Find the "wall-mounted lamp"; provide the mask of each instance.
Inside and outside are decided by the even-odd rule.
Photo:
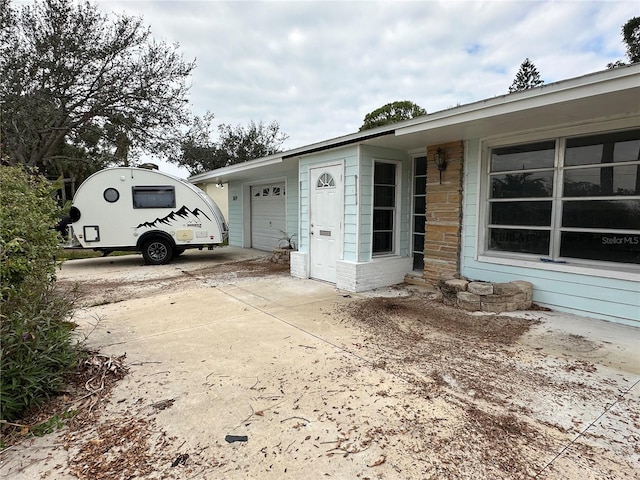
[[[216,187],[219,188],[223,189],[224,187],[224,186],[219,180],[216,184]]]
[[[447,165],[447,161],[444,150],[442,148],[438,148],[434,155],[434,161],[439,172],[439,177],[440,185],[442,182],[442,171],[446,170]]]

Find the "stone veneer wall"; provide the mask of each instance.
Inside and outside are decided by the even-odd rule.
[[[425,229],[424,256],[424,270],[423,277],[428,284],[436,286],[442,276],[458,275],[461,243],[462,201],[462,182],[464,147],[462,141],[427,146],[426,224]],[[438,148],[443,148],[447,161],[447,168],[442,173],[442,183],[440,183],[440,174],[434,162],[434,155]]]

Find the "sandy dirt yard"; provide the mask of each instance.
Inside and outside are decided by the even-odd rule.
[[[443,304],[436,293],[405,285],[361,294],[344,293],[325,283],[289,278],[287,268],[256,257],[213,264],[185,254],[185,258],[163,267],[142,267],[139,259],[104,259],[60,273],[59,288],[80,292],[76,317],[79,334],[93,352],[66,393],[19,423],[32,424],[67,410],[73,412],[58,431],[42,437],[23,436],[15,429],[8,438],[11,446],[0,454],[0,475],[12,479],[121,479],[138,478],[163,479],[634,479],[640,478],[640,354],[593,335],[562,329],[563,315],[537,310],[511,315],[472,315]],[[638,336],[638,329],[619,326],[622,336]],[[606,332],[607,323],[594,322]]]

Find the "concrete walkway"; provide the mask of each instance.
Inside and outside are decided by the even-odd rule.
[[[374,295],[398,295],[394,289],[358,294],[339,291],[331,284],[280,276],[219,282],[209,277],[174,292],[169,286],[162,294],[79,310],[75,319],[88,336],[87,345],[106,355],[125,356],[132,369],[113,391],[105,415],[124,423],[134,418],[152,419],[154,427],[176,439],[163,450],[154,452],[158,458],[157,476],[150,475],[143,478],[305,479],[310,478],[375,478],[398,479],[421,478],[427,470],[406,451],[406,439],[399,442],[382,434],[396,429],[399,435],[412,435],[397,419],[399,410],[418,412],[432,419],[449,418],[451,424],[457,414],[442,400],[417,397],[413,387],[401,378],[375,366],[375,357],[361,354],[362,334],[335,315],[337,306]],[[623,376],[628,387],[627,400],[640,403],[640,330],[553,312],[524,312],[543,321],[521,339],[524,347],[547,352],[554,360],[563,356],[588,360],[606,368],[606,374]],[[11,479],[74,478],[59,467],[80,451],[72,444],[67,450],[60,448],[61,433],[28,441],[1,455],[0,475]],[[86,282],[91,278],[119,277],[124,271],[140,264],[135,258],[111,257],[65,264],[59,278]],[[260,257],[264,252],[225,247],[218,252],[187,252],[184,262],[143,270],[141,280],[173,270],[197,271],[196,255],[211,261],[227,262]],[[189,471],[166,467],[179,453],[190,453]],[[637,427],[619,436],[623,442],[639,439]],[[249,441],[230,444],[224,441],[227,435],[247,436]],[[607,414],[597,419],[595,413],[584,421],[606,424]],[[168,399],[171,407],[159,410],[153,406]],[[540,465],[553,458],[559,450],[539,460]],[[574,478],[546,475],[539,478]],[[580,478],[598,478],[587,473]],[[85,265],[93,265],[90,275]]]

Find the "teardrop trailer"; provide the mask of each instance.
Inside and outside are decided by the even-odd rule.
[[[228,227],[220,210],[210,197],[196,186],[174,176],[153,169],[132,167],[116,167],[99,171],[86,179],[76,191],[70,212],[70,223],[67,227],[68,242],[64,248],[87,248],[107,254],[113,251],[140,251],[147,264],[158,265],[165,264],[189,248],[210,249],[226,241],[228,236]]]

